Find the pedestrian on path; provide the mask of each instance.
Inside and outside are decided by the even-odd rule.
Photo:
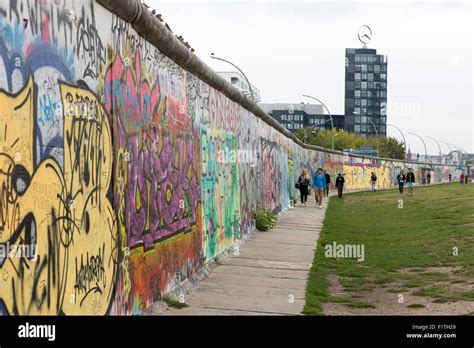
[[[465,184],[468,184],[469,175],[466,173],[465,178]]]
[[[462,172],[460,178],[460,182],[463,187],[464,183],[465,177],[464,172]]]
[[[403,190],[406,179],[405,174],[404,176],[403,170],[401,170],[397,177],[398,184],[399,186],[399,190],[400,194],[403,194]]]
[[[452,180],[452,175],[453,174],[449,173],[448,178],[449,178],[449,182],[453,181]]]
[[[335,184],[337,188],[338,193],[338,197],[340,198],[342,197],[343,189],[345,181],[344,177],[340,174],[342,173],[338,173]]]
[[[308,197],[309,179],[307,175],[306,170],[303,170],[302,174],[300,176],[296,185],[296,187],[300,189],[301,204],[302,206],[306,206],[307,198]]]
[[[376,192],[377,177],[375,173],[373,171],[371,174],[371,182],[372,192]]]
[[[413,188],[415,181],[415,176],[413,171],[412,168],[410,168],[407,174],[406,178],[406,182],[407,186],[409,189],[410,194],[413,194]]]
[[[322,206],[323,194],[326,189],[326,179],[323,173],[323,169],[322,168],[318,168],[318,169],[314,174],[312,182],[312,186],[315,190],[316,207],[320,208],[321,210]]]
[[[324,194],[325,192],[325,196],[329,197],[329,191],[331,182],[331,178],[329,174],[328,174],[326,170],[324,170],[324,174],[326,181],[326,188]]]
[[[427,174],[427,184],[429,185],[431,181],[431,174],[429,171]]]

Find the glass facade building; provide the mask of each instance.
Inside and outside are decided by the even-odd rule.
[[[310,127],[315,130],[331,130],[331,120],[329,115],[323,113],[323,108],[320,104],[298,103],[259,103],[259,106],[286,129],[293,132],[306,127]],[[344,129],[344,115],[332,115],[332,119],[335,129]]]
[[[386,136],[387,111],[387,57],[383,55],[377,54],[376,49],[360,48],[361,49],[346,48],[345,85],[345,126],[346,130],[353,132],[362,136],[375,136],[377,132],[381,137]]]

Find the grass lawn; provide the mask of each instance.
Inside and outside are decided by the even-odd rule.
[[[403,294],[428,298],[435,303],[444,303],[454,301],[474,301],[474,286],[464,286],[474,281],[474,184],[468,184],[463,187],[458,183],[415,187],[413,196],[409,196],[407,188],[402,196],[398,194],[398,189],[346,194],[340,200],[336,195],[330,199],[306,289],[306,302],[303,313],[321,315],[323,303],[338,302],[349,308],[367,308],[376,307],[378,303],[365,302],[363,295],[376,289],[384,288],[388,293]],[[325,256],[325,245],[334,243],[341,244],[358,244],[364,246],[365,258],[360,263],[354,258],[331,258]],[[337,279],[344,296],[340,292],[330,293],[331,284],[329,279]],[[407,308],[421,308],[423,305],[417,304]],[[403,201],[403,209],[399,209],[400,197]]]

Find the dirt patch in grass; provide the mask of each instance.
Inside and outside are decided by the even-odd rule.
[[[427,273],[435,273],[448,274],[452,274],[460,270],[462,270],[462,267],[456,266],[449,266],[447,267],[434,267],[418,268],[414,268],[412,267],[399,269],[398,272],[403,274],[407,274],[420,273],[420,274]]]
[[[327,315],[468,315],[474,312],[474,301],[457,301],[435,302],[434,298],[413,295],[413,293],[422,289],[420,288],[413,288],[408,292],[389,292],[389,288],[376,287],[370,292],[359,293],[355,294],[344,291],[344,287],[340,285],[337,277],[332,276],[330,291],[331,295],[347,299],[347,301],[329,302],[322,304],[324,314]],[[374,307],[358,306],[356,303],[369,304]],[[400,286],[400,284],[391,284],[395,287]]]

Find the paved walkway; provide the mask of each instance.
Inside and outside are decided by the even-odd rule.
[[[209,277],[195,284],[185,296],[184,300],[188,307],[180,309],[169,308],[158,303],[151,310],[150,314],[159,315],[299,315],[304,308],[306,284],[314,255],[328,199],[324,198],[323,209],[316,209],[314,196],[308,198],[307,207],[298,206],[281,215],[275,228],[267,232],[254,232],[240,247],[238,256],[228,256],[222,259],[217,267],[210,273]]]

